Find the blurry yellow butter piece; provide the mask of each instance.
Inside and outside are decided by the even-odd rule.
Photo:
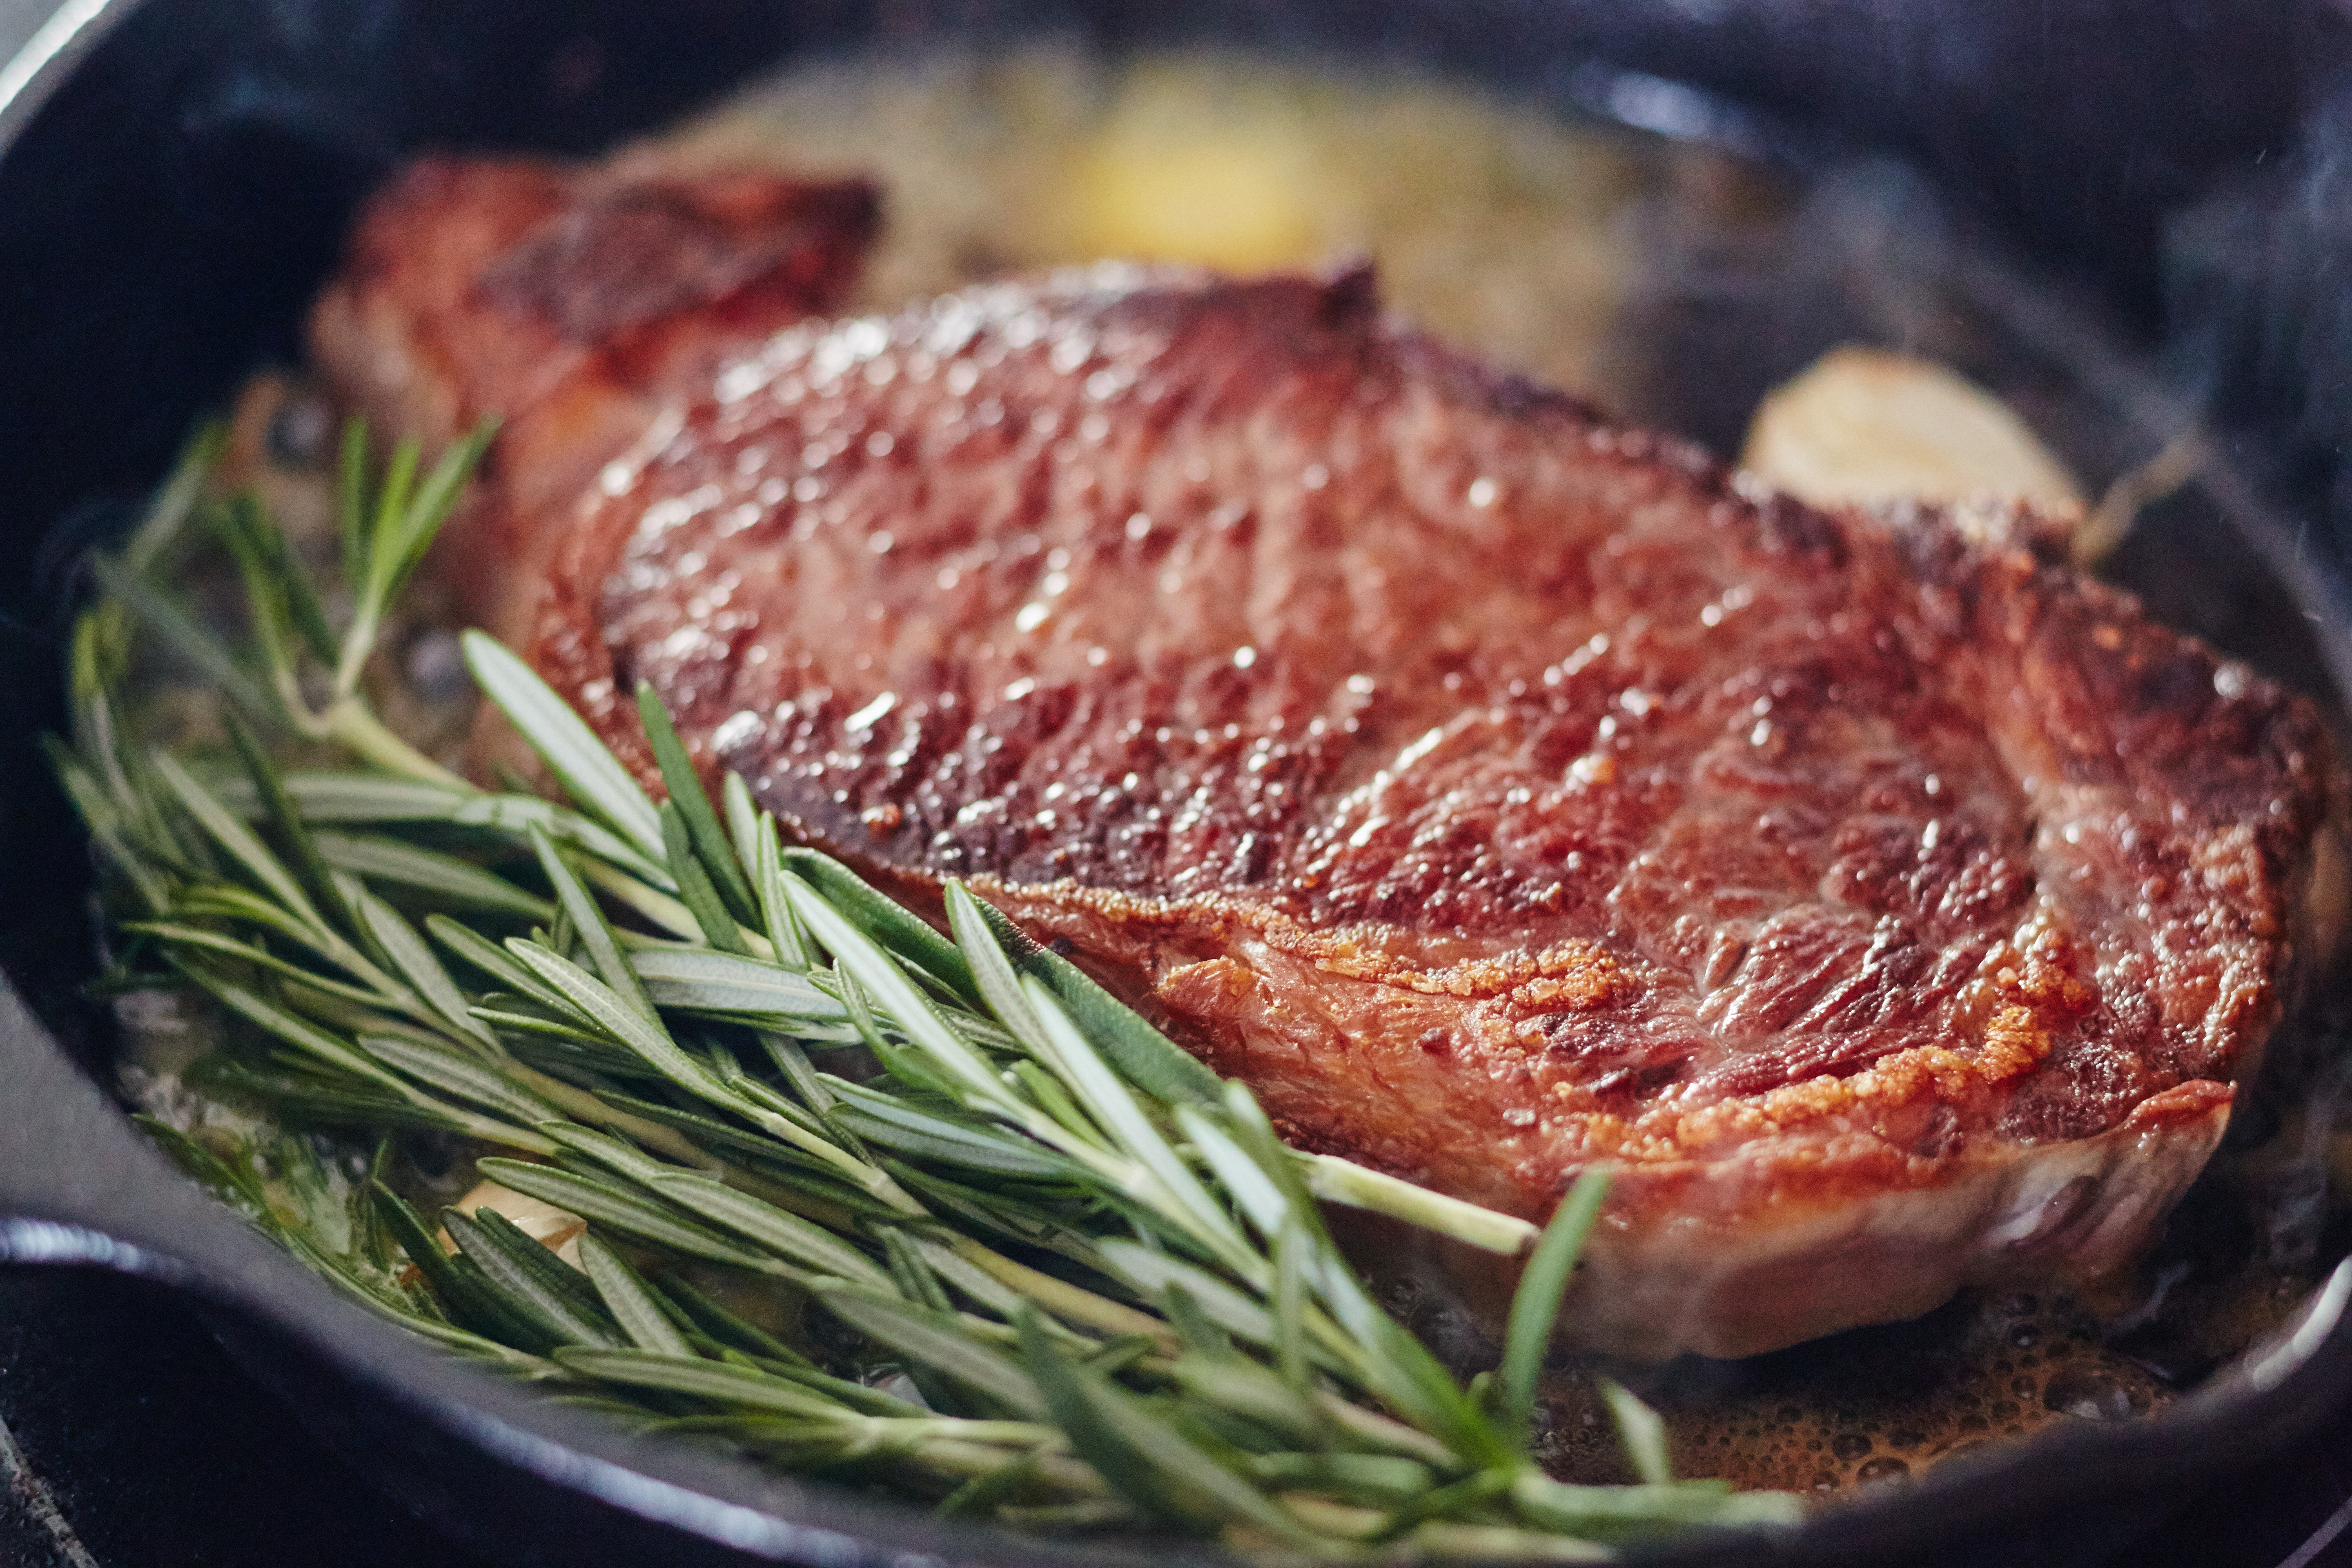
[[[1776,488],[1819,506],[1910,500],[1951,503],[1983,497],[2027,502],[2046,512],[2083,507],[2082,490],[2073,477],[2002,401],[1942,365],[1874,347],[1847,346],[1833,350],[1764,398],[1750,426],[1741,465]]]
[[[1297,150],[1242,132],[1200,130],[1181,138],[1148,134],[1108,137],[1087,155],[1077,194],[1077,248],[1102,256],[1189,262],[1244,273],[1296,266],[1314,260],[1318,234],[1310,215],[1315,204]]]

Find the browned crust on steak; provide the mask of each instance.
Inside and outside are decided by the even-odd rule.
[[[642,161],[629,172],[526,158],[425,157],[370,200],[347,243],[343,270],[314,309],[310,333],[316,359],[342,403],[433,453],[490,416],[502,423],[461,523],[451,527],[439,565],[476,616],[513,642],[527,629],[531,595],[516,589],[541,577],[550,533],[604,465],[639,437],[666,400],[702,391],[719,364],[789,323],[835,308],[853,284],[878,223],[876,193],[865,182],[808,182],[749,169],[671,178]]]
[[[1965,1279],[2113,1266],[2137,1247],[2220,1137],[2231,1091],[2276,1019],[2324,826],[2339,805],[2326,734],[2311,707],[2029,549],[1975,546],[1935,517],[1904,529],[1747,490],[1690,448],[1627,430],[1380,322],[1366,277],[1244,283],[1116,269],[950,297],[896,319],[788,331],[654,435],[564,540],[531,656],[624,755],[644,762],[624,689],[650,679],[707,765],[734,767],[802,833],[923,903],[961,875],[1039,934],[1058,936],[1225,1072],[1248,1081],[1293,1139],[1538,1218],[1582,1167],[1619,1172],[1576,1332],[1622,1351],[1740,1352],[1930,1307]]]

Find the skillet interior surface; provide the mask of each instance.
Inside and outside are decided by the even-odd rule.
[[[1603,99],[1631,79],[1593,60],[1704,75],[1797,114],[1790,121],[1727,110],[1699,127],[1802,156],[1838,157],[1838,142],[1784,126],[1851,109],[1851,83],[1807,82],[1775,22],[1706,26],[1657,7],[1203,5],[1173,15],[1141,6],[682,4],[443,8],[326,0],[310,5],[148,1],[79,69],[0,163],[0,335],[12,348],[0,398],[0,453],[13,479],[5,520],[17,554],[0,630],[0,959],[24,1004],[0,1005],[0,1058],[10,1082],[0,1167],[1,1257],[91,1261],[155,1275],[215,1300],[231,1348],[363,1468],[430,1513],[521,1562],[660,1552],[669,1560],[1181,1561],[1162,1545],[1058,1547],[971,1529],[756,1474],[710,1454],[639,1443],[440,1360],[341,1303],[167,1172],[58,1050],[102,1076],[110,1037],[77,988],[91,969],[88,856],[33,742],[59,721],[58,641],[84,551],[119,530],[190,422],[257,361],[290,355],[300,310],[329,265],[350,206],[389,163],[413,148],[455,142],[587,150],[664,119],[782,57],[845,46],[1083,32],[1108,47],[1175,36],[1332,48],[1443,65],[1548,100]],[[1783,1542],[1697,1542],[1664,1553],[1678,1562],[1892,1557],[2064,1562],[2113,1517],[2082,1504],[2128,1509],[2223,1445],[2284,1441],[2352,1386],[2352,1335],[2335,1331],[2339,1293],[2319,1297],[2293,1352],[2214,1384],[2151,1423],[2066,1431],[1835,1513]],[[2318,689],[2342,686],[2340,586],[2226,473],[2208,477],[2208,506],[2164,514],[2122,568],[2168,615]],[[2127,315],[2149,281],[2132,241],[2175,191],[2119,179],[2104,186],[2078,254]],[[1853,64],[1877,64],[1889,102],[1947,91],[1923,40],[1885,22]],[[1903,136],[1931,164],[1974,168],[1993,132],[1946,109],[1904,122]],[[1996,310],[2064,335],[2067,310],[2009,273],[1974,282]],[[2277,37],[2234,68],[2244,103],[2291,104],[2293,84],[2261,79],[2293,51]],[[1725,413],[1661,393],[1643,414],[1726,443]],[[2214,151],[2279,132],[2234,108],[2201,123]],[[2127,89],[2094,71],[2080,90],[2159,102],[2167,67]],[[2018,218],[2048,198],[2028,181],[1986,199]],[[2153,430],[2178,415],[2159,400],[2126,412]],[[1664,310],[1659,331],[1721,331]],[[2116,396],[2153,398],[2118,361]],[[2216,553],[2217,514],[2247,536]],[[2076,148],[2084,170],[2107,155],[2095,136]],[[1852,129],[1887,136],[1882,108]],[[2103,349],[2052,341],[2060,359]]]

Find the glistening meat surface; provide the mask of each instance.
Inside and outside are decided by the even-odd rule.
[[[2308,708],[2022,547],[1978,548],[1933,518],[1904,531],[1739,492],[1693,450],[1625,431],[1380,321],[1368,278],[1244,283],[1112,269],[945,298],[899,317],[788,331],[661,424],[562,529],[532,656],[625,754],[640,753],[625,692],[649,679],[709,763],[737,769],[803,834],[921,900],[958,875],[1157,1013],[1222,1070],[1248,1080],[1292,1138],[1538,1218],[1578,1169],[1606,1163],[1619,1180],[1570,1312],[1572,1332],[1629,1353],[1742,1353],[1929,1308],[1964,1281],[2102,1269],[2128,1256],[2202,1163],[2282,999],[2334,790],[2322,728]]]
[[[878,221],[876,193],[862,182],[802,182],[758,171],[672,178],[655,156],[618,164],[564,166],[536,159],[425,158],[412,164],[370,202],[348,243],[343,269],[314,310],[310,337],[319,362],[346,404],[390,431],[436,450],[492,416],[502,429],[443,552],[442,572],[476,616],[512,640],[523,627],[497,618],[530,603],[512,586],[540,574],[551,532],[599,468],[635,440],[665,401],[702,390],[719,365],[792,321],[835,308],[855,280]]]

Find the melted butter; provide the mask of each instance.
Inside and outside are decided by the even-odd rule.
[[[1610,331],[1635,267],[1633,206],[1662,198],[1742,211],[1773,209],[1780,195],[1755,173],[1710,153],[1513,105],[1465,84],[1209,52],[1147,55],[1113,68],[1076,52],[1043,47],[998,58],[818,65],[793,69],[686,123],[646,153],[667,164],[762,163],[870,174],[887,191],[888,218],[859,302],[884,310],[990,276],[1113,257],[1204,264],[1244,273],[1322,266],[1349,256],[1374,258],[1389,303],[1448,339],[1508,366],[1612,402]]]

